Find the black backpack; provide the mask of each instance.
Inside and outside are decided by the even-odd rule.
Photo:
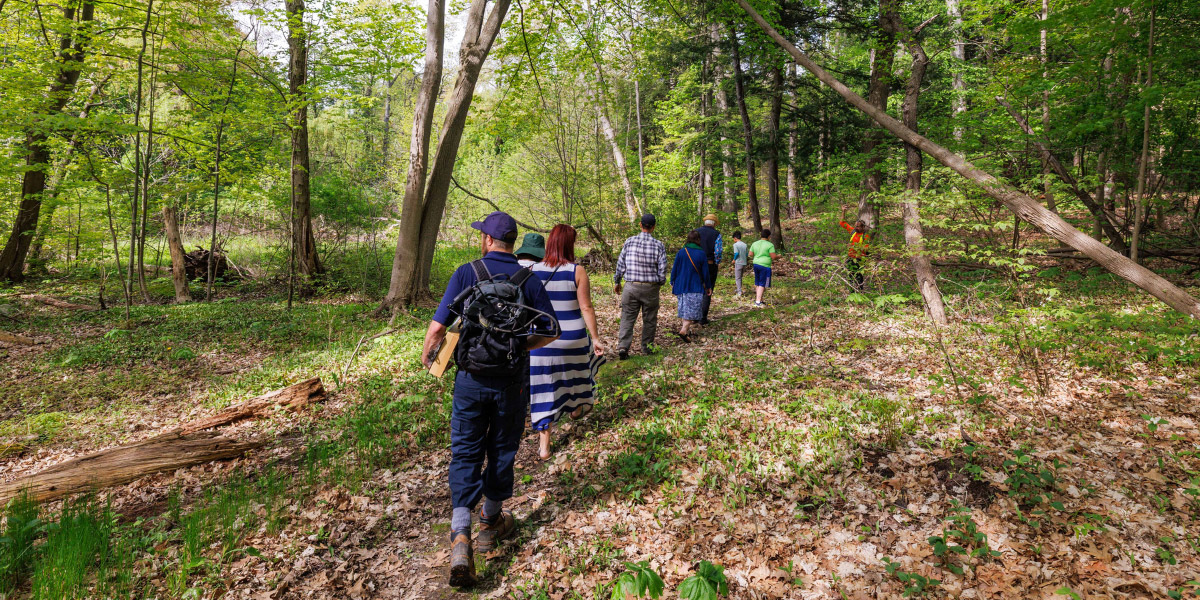
[[[482,260],[470,262],[478,281],[459,296],[452,306],[462,306],[460,339],[455,349],[455,360],[459,368],[474,375],[497,377],[513,377],[524,365],[528,352],[525,348],[527,337],[531,335],[533,322],[540,316],[548,316],[557,331],[557,321],[553,316],[526,305],[522,287],[532,274],[530,268],[523,268],[511,276],[499,279],[491,274]]]

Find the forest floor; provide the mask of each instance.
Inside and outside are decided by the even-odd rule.
[[[368,302],[326,299],[301,303],[289,314],[277,299],[226,299],[210,304],[135,306],[129,323],[118,310],[83,312],[54,308],[21,297],[34,291],[77,300],[85,294],[59,283],[0,292],[8,330],[39,339],[39,346],[0,348],[0,440],[20,447],[0,461],[0,481],[33,472],[92,450],[150,436],[175,423],[314,375],[323,377],[332,398],[309,413],[232,426],[224,434],[269,442],[244,458],[153,476],[84,500],[43,506],[42,519],[60,524],[38,535],[34,561],[13,568],[0,543],[0,583],[14,581],[17,597],[360,598],[607,598],[626,561],[647,561],[665,580],[670,598],[703,560],[723,567],[731,598],[870,598],[912,595],[973,598],[1098,598],[1189,597],[1200,585],[1200,338],[1194,324],[1095,269],[1047,269],[1019,281],[982,271],[956,274],[943,283],[954,323],[935,329],[904,281],[881,282],[864,294],[847,294],[837,256],[783,260],[763,311],[732,295],[732,281],[723,275],[713,307],[718,317],[689,345],[673,340],[674,302],[665,296],[660,321],[662,352],[604,366],[593,415],[559,428],[553,459],[539,461],[531,431],[518,454],[516,498],[508,503],[521,521],[517,536],[480,561],[481,584],[471,591],[446,588],[449,506],[447,486],[449,379],[431,379],[416,361],[429,308],[398,317],[398,333],[367,343],[346,369],[360,337],[384,330]],[[61,533],[88,521],[113,561],[81,552]],[[615,338],[617,300],[601,285],[595,293],[602,333]]]

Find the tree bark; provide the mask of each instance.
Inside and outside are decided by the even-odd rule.
[[[783,87],[783,76],[782,69],[775,65],[772,70],[771,91],[768,120],[769,152],[766,164],[768,191],[768,221],[771,234],[770,239],[780,253],[785,251],[781,223],[781,206],[779,157],[781,153],[779,132]]]
[[[427,12],[426,47],[422,80],[415,105],[406,182],[396,251],[391,272],[389,291],[377,312],[393,311],[401,305],[410,303],[415,297],[416,291],[411,283],[415,278],[419,247],[418,241],[423,215],[430,140],[437,99],[441,85],[444,42],[445,0],[429,0]]]
[[[880,32],[871,56],[870,80],[868,86],[868,101],[879,110],[885,111],[890,91],[891,74],[896,47],[896,32],[899,28],[897,0],[879,0],[879,14],[878,23]],[[885,134],[882,130],[874,129],[866,137],[863,144],[865,178],[858,208],[858,219],[866,222],[869,229],[879,225],[880,209],[876,199],[882,190],[884,175],[883,166],[886,157]]]
[[[221,410],[207,417],[190,421],[168,431],[165,435],[175,434],[186,435],[235,423],[248,419],[262,418],[284,410],[296,412],[313,403],[325,401],[326,393],[320,377],[309,379],[262,395]]]
[[[40,258],[45,240],[52,226],[53,216],[61,202],[58,196],[59,187],[66,177],[70,166],[78,149],[80,141],[79,132],[75,131],[71,135],[66,151],[57,159],[53,174],[47,185],[42,204],[48,211],[44,218],[40,219],[35,237],[33,241],[28,256],[30,261],[34,261]],[[95,82],[77,118],[80,122],[86,120],[95,106],[95,99],[113,76],[109,75]]]
[[[801,212],[797,176],[795,165],[798,141],[798,134],[795,120],[790,120],[788,127],[788,162],[786,171],[787,199],[787,209],[789,218],[794,218]],[[788,67],[789,83],[796,72],[794,63],[789,63]]]
[[[1049,8],[1049,0],[1042,0],[1042,11],[1040,17],[1042,24],[1040,32],[1040,59],[1043,71],[1042,71],[1043,82],[1049,82],[1048,65],[1048,33],[1044,23],[1048,20]],[[1055,199],[1053,195],[1051,175],[1052,169],[1047,162],[1043,160],[1043,188],[1046,205],[1049,211],[1056,211]],[[1047,87],[1042,94],[1041,114],[1043,135],[1050,140],[1050,112],[1049,103],[1050,91]]]
[[[743,131],[743,145],[744,149],[747,175],[747,196],[750,214],[751,224],[755,232],[761,232],[763,228],[761,214],[757,194],[757,180],[756,167],[753,151],[753,128],[749,117],[746,103],[737,32],[731,24],[730,29],[730,38],[735,89],[735,99],[738,105]]]
[[[916,146],[906,143],[906,191],[903,202],[903,214],[905,242],[912,256],[911,260],[919,292],[924,300],[927,317],[939,324],[947,324],[944,304],[929,257],[925,252],[922,227],[920,222],[919,203],[922,180],[922,153]],[[905,43],[913,59],[901,109],[904,127],[917,132],[921,88],[930,60],[917,37],[920,28],[909,33],[896,32],[907,38]]]
[[[963,18],[960,5],[960,0],[946,0],[948,14],[952,22],[952,80],[952,114],[954,123],[953,136],[956,144],[961,144],[964,130],[961,120],[961,115],[966,112],[966,94],[962,71],[965,64],[966,46],[963,37]]]
[[[1071,226],[1054,213],[1047,210],[1036,201],[1009,185],[982,171],[966,160],[916,133],[883,111],[878,109],[828,73],[781,35],[745,0],[735,0],[761,28],[802,66],[832,88],[849,103],[865,113],[902,141],[914,145],[944,165],[977,184],[989,196],[1005,205],[1024,220],[1058,240],[1080,251],[1107,269],[1137,286],[1179,311],[1200,319],[1200,302],[1162,277],[1119,254]]]
[[[460,69],[447,109],[428,183],[421,196],[414,197],[412,203],[407,189],[389,291],[379,310],[393,311],[428,293],[428,284],[432,261],[459,145],[478,76],[508,10],[509,0],[498,0],[484,22],[485,0],[474,0],[470,8],[460,52]],[[444,40],[442,6],[439,0],[431,0],[427,30],[426,68],[434,67],[440,81],[441,49]],[[418,100],[418,118],[414,119],[413,146],[420,146],[418,138],[431,121],[437,93],[436,82],[423,81],[421,95]],[[416,167],[423,167],[424,152],[417,148],[410,156],[410,173]],[[428,131],[424,135],[424,146],[428,144]],[[421,119],[427,116],[429,120],[423,123]],[[409,186],[414,185],[410,175]]]
[[[419,293],[427,294],[434,252],[444,213],[452,175],[477,80],[483,65],[498,34],[510,4],[510,0],[496,0],[486,22],[481,25],[483,9],[479,11],[479,19],[469,19],[460,54],[460,69],[451,98],[447,105],[447,115],[439,136],[439,143],[430,174],[430,180],[426,195],[426,210],[421,229],[420,246],[419,276],[417,283]]]
[[[606,110],[605,93],[592,92],[593,100],[595,104],[601,130],[609,145],[614,163],[620,177],[625,194],[625,205],[628,219],[632,222],[638,218],[638,206],[633,187],[628,175],[626,159]]]
[[[261,441],[239,441],[209,432],[184,436],[176,434],[151,438],[136,443],[100,451],[64,462],[32,475],[18,478],[0,485],[0,503],[5,503],[23,493],[28,493],[30,498],[40,503],[79,493],[94,491],[131,482],[145,476],[214,461],[234,458],[263,445]]]
[[[25,145],[27,169],[22,178],[21,199],[10,236],[0,256],[0,280],[19,282],[24,279],[25,260],[38,224],[41,205],[46,186],[46,170],[50,165],[49,132],[45,123],[34,126],[26,135]],[[48,91],[49,105],[40,120],[51,121],[61,114],[73,94],[86,54],[86,29],[94,17],[94,0],[82,0],[77,14],[75,4],[63,7],[64,20],[78,24],[62,35],[57,56],[58,72]]]
[[[289,100],[294,105],[291,138],[292,233],[296,269],[309,280],[324,271],[319,259],[311,219],[310,157],[307,115],[308,111],[307,82],[308,52],[304,0],[287,0],[289,62],[288,66]],[[311,288],[307,285],[303,289]]]
[[[175,303],[181,303],[188,302],[191,298],[185,268],[185,252],[182,242],[177,216],[177,209],[170,201],[164,201],[162,208],[164,227],[171,259],[171,270],[175,293]]]
[[[1142,144],[1137,177],[1135,197],[1135,213],[1130,244],[1130,259],[1136,263],[1140,262],[1139,249],[1146,207],[1146,199],[1145,195],[1147,167],[1149,160],[1149,145],[1151,117],[1151,103],[1146,99],[1143,118]],[[1150,15],[1147,58],[1147,75],[1144,96],[1150,90],[1153,84],[1153,76],[1155,5],[1152,0],[1150,7]]]
[[[1072,188],[1077,197],[1092,213],[1103,230],[1109,237],[1112,245],[1120,251],[1124,251],[1126,246],[1121,234],[1114,224],[1115,219],[1104,207],[1102,199],[1098,202],[1092,199],[1089,193],[1078,185],[1075,179],[1060,161],[1053,154],[1046,145],[1035,137],[1035,132],[1025,119],[1002,97],[995,98],[1011,115],[1025,134],[1030,136],[1041,154],[1043,162],[1048,165],[1063,182]]]

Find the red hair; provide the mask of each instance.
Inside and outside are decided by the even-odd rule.
[[[575,228],[565,224],[559,224],[552,229],[547,240],[545,256],[543,262],[547,267],[556,267],[575,261],[575,245],[577,234]]]

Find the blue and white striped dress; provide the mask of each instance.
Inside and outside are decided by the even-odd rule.
[[[578,302],[575,278],[576,264],[567,264],[551,268],[540,262],[532,267],[533,273],[541,279],[553,305],[561,330],[561,335],[556,341],[530,353],[530,385],[531,419],[535,430],[544,430],[564,413],[570,413],[580,406],[594,404],[594,378],[590,362],[591,344]]]

